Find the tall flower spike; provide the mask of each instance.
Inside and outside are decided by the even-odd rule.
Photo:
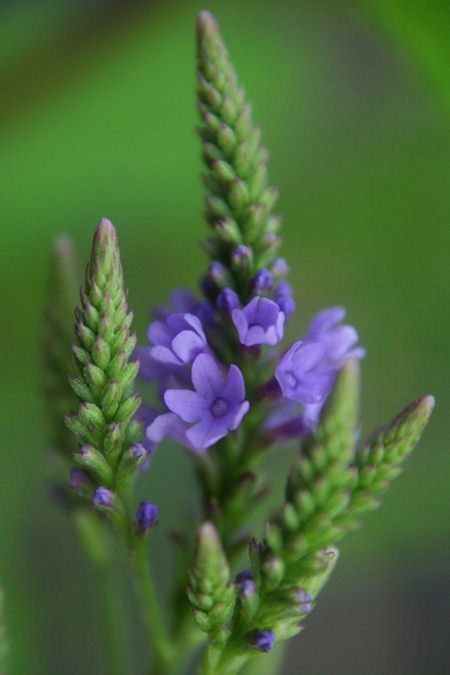
[[[69,238],[61,236],[55,241],[50,262],[50,271],[43,320],[42,350],[44,371],[43,376],[43,384],[48,403],[47,408],[50,418],[50,440],[54,450],[69,459],[77,446],[74,436],[68,432],[63,417],[74,409],[75,397],[67,378],[68,375],[75,375],[76,369],[70,349],[73,331],[73,310],[77,301],[79,285],[79,273],[73,243]]]
[[[271,213],[277,198],[277,190],[268,186],[267,168],[268,152],[260,143],[260,131],[252,121],[251,108],[239,83],[215,18],[206,10],[199,14],[197,26],[198,61],[198,104],[202,122],[200,131],[203,147],[203,156],[208,170],[204,178],[207,189],[207,219],[215,232],[209,247],[212,258],[222,262],[233,271],[234,288],[245,303],[253,291],[251,282],[258,270],[269,266],[274,259],[279,240],[276,234],[280,224],[279,218]],[[232,253],[243,246],[248,247],[248,254],[244,259]]]
[[[71,384],[81,403],[78,413],[67,418],[67,424],[77,437],[83,448],[76,454],[76,461],[89,472],[101,490],[119,490],[128,484],[131,458],[131,447],[137,440],[139,426],[132,420],[141,400],[132,391],[139,364],[129,360],[136,343],[135,335],[130,333],[132,314],[128,311],[118,244],[115,229],[109,220],[103,219],[96,230],[89,263],[87,267],[84,287],[81,291],[81,303],[76,312],[76,343],[73,348],[80,375],[71,379]]]

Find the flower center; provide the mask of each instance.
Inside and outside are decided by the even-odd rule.
[[[224,399],[219,397],[214,402],[211,407],[211,411],[212,415],[216,418],[221,418],[227,414],[229,410],[229,406],[228,402]]]

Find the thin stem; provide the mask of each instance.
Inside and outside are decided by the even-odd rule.
[[[106,647],[108,671],[111,675],[123,675],[126,671],[126,661],[122,636],[119,620],[121,613],[118,604],[119,595],[115,585],[113,567],[111,563],[114,558],[111,554],[110,540],[103,524],[96,514],[83,509],[79,509],[73,513],[73,521],[81,543],[87,556],[90,561],[95,572],[102,599],[103,625]]]
[[[126,663],[121,632],[118,620],[120,613],[118,610],[118,596],[117,589],[115,585],[113,571],[110,565],[97,568],[97,574],[102,597],[104,634],[107,648],[107,673],[113,675],[123,675],[126,671]]]
[[[159,601],[148,564],[145,546],[138,546],[133,553],[133,561],[136,572],[137,584],[145,626],[146,626],[148,639],[153,655],[153,666],[151,672],[155,675],[166,675],[170,670],[170,665],[174,655],[174,651],[165,627],[163,620]]]

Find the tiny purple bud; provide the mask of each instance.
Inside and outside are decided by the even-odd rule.
[[[238,266],[240,266],[247,263],[251,260],[252,254],[251,248],[243,244],[236,247],[233,251],[231,256],[232,258],[232,262]]]
[[[216,299],[216,306],[221,310],[227,312],[231,312],[232,310],[240,307],[240,303],[239,298],[235,291],[230,288],[224,288]]]
[[[312,608],[312,598],[310,594],[305,590],[301,588],[297,588],[295,592],[294,597],[295,601],[298,605],[299,610],[302,614],[311,612]]]
[[[143,530],[147,530],[153,527],[157,524],[159,515],[159,510],[157,506],[148,501],[142,501],[139,505],[136,514],[136,520],[139,526]]]
[[[101,506],[108,508],[112,506],[114,495],[111,491],[106,488],[101,486],[95,491],[94,496],[92,502],[95,507]]]
[[[273,278],[271,273],[265,268],[261,268],[252,279],[252,289],[257,292],[263,292],[268,290],[272,287],[273,283]]]
[[[247,598],[252,596],[256,591],[256,585],[253,578],[253,574],[251,570],[244,570],[236,575],[235,580],[235,587],[243,597]]]
[[[217,261],[214,261],[209,265],[207,277],[218,287],[222,287],[226,284],[228,275],[227,270],[222,263]]]
[[[150,452],[141,444],[137,444],[132,447],[131,452],[132,455],[134,459],[138,460],[139,459]]]
[[[69,483],[69,487],[73,489],[80,489],[84,487],[88,484],[89,480],[88,476],[84,470],[80,468],[75,468],[71,470]]]
[[[286,260],[284,258],[278,257],[273,263],[271,267],[271,272],[273,276],[278,279],[285,277],[289,274],[289,267]]]
[[[270,630],[256,630],[252,635],[251,642],[254,646],[264,652],[268,652],[272,650],[275,643],[276,636],[274,632]]]

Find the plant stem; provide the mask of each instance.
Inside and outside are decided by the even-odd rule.
[[[114,581],[113,567],[111,563],[114,558],[111,554],[110,540],[103,524],[95,513],[82,509],[73,512],[73,521],[81,543],[94,569],[102,598],[103,618],[103,624],[107,654],[108,673],[112,675],[123,675],[126,671],[126,662],[123,641],[118,618],[120,614],[118,606],[118,594]]]
[[[153,664],[151,672],[155,675],[167,675],[170,671],[171,663],[175,654],[164,624],[161,613],[159,601],[148,564],[145,546],[139,546],[133,552],[132,557],[136,573],[138,589],[144,621],[147,631],[148,640],[152,651],[153,659]]]

